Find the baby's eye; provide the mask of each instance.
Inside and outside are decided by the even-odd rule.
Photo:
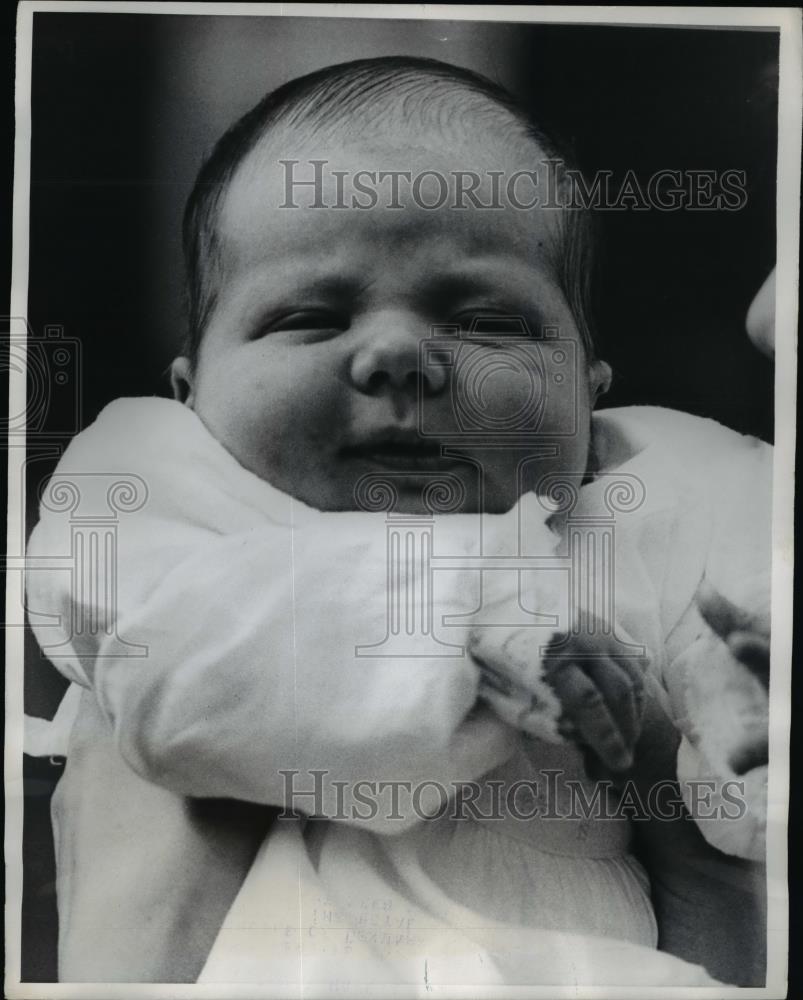
[[[275,332],[290,331],[330,331],[337,332],[347,329],[349,325],[348,317],[341,313],[332,310],[320,309],[300,309],[287,312],[274,317],[260,327],[258,337]]]

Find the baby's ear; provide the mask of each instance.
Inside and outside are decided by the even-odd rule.
[[[604,395],[610,388],[612,377],[612,371],[610,366],[607,362],[600,360],[596,360],[590,365],[589,372],[589,383],[592,402],[596,402],[600,395]]]
[[[194,400],[194,392],[192,382],[192,366],[188,357],[180,356],[172,362],[170,370],[170,377],[174,398],[192,409]]]

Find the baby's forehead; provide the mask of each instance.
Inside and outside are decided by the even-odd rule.
[[[432,235],[434,230],[452,245],[472,243],[479,249],[504,229],[506,239],[527,243],[527,253],[540,240],[554,243],[560,232],[559,214],[553,208],[544,212],[540,203],[550,201],[555,162],[513,112],[481,95],[467,95],[452,87],[428,102],[419,94],[407,102],[395,93],[356,107],[346,104],[322,115],[311,111],[280,117],[269,125],[236,170],[219,202],[218,244],[230,264],[240,255],[259,257],[277,235],[328,243],[335,253],[342,230],[358,228],[361,235],[372,237],[377,230],[392,231],[393,237]]]
[[[279,123],[266,131],[233,174],[219,202],[222,235],[246,232],[256,221],[256,212],[272,225],[297,225],[296,209],[308,216],[311,208],[318,228],[332,226],[329,209],[343,217],[356,213],[370,216],[374,225],[388,224],[393,213],[415,216],[420,220],[437,215],[444,230],[461,228],[466,214],[477,216],[472,226],[480,231],[499,220],[491,217],[504,212],[512,232],[524,226],[554,233],[560,229],[556,199],[558,162],[516,123],[515,130],[509,120],[494,119],[488,129],[470,128],[464,117],[418,122],[396,116],[359,125],[346,118],[337,123],[329,120],[317,128]]]
[[[527,170],[534,171],[546,162],[555,163],[555,159],[510,111],[486,101],[481,105],[472,105],[450,113],[410,115],[393,106],[384,114],[340,113],[320,122],[277,123],[264,132],[244,161],[260,169],[282,160],[304,158],[325,160],[334,167],[338,162],[351,161],[359,154],[366,158],[366,170],[370,167],[369,160],[385,160],[387,169],[404,170],[409,168],[413,159],[431,159],[431,169],[437,170],[447,166],[456,171],[496,170],[506,174]],[[420,170],[426,163],[418,163]]]
[[[562,241],[560,211],[530,206],[534,198],[548,196],[549,181],[543,169],[529,159],[527,168],[500,166],[504,161],[485,148],[477,156],[473,143],[459,149],[461,156],[418,135],[418,146],[404,136],[353,145],[290,142],[291,156],[267,147],[252,158],[235,178],[222,205],[218,238],[227,272],[230,267],[276,265],[277,256],[307,261],[315,255],[329,256],[333,262],[360,251],[364,256],[376,251],[391,261],[408,254],[435,255],[439,270],[451,257],[516,256],[553,264]]]

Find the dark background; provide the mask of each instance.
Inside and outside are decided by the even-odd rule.
[[[469,66],[505,84],[534,109],[545,127],[568,142],[585,171],[608,169],[620,178],[631,168],[645,182],[657,169],[745,170],[749,199],[741,212],[601,212],[596,318],[604,355],[617,376],[604,405],[651,403],[702,414],[770,440],[773,429],[772,365],[754,350],[743,332],[746,308],[774,264],[778,38],[775,32],[478,23],[38,13],[34,15],[32,113],[29,320],[34,338],[54,324],[81,347],[69,391],[55,397],[36,435],[29,437],[30,473],[27,492],[31,526],[38,488],[55,461],[45,448],[37,461],[36,445],[90,422],[107,402],[120,395],[168,394],[165,370],[177,350],[183,331],[178,223],[196,170],[222,130],[272,88],[294,76],[330,63],[382,53],[426,55]],[[23,919],[23,979],[54,980],[56,920],[48,799],[61,770],[58,764],[26,759],[25,892]],[[30,635],[26,667],[26,710],[50,718],[65,685],[39,655]]]

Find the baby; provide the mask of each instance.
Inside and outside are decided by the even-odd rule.
[[[71,655],[53,662],[84,689],[56,802],[61,979],[302,983],[320,991],[339,974],[353,985],[623,983],[712,983],[702,970],[660,953],[648,876],[633,852],[630,815],[616,806],[641,733],[645,700],[683,734],[677,765],[686,804],[695,812],[694,779],[711,779],[703,835],[728,853],[761,860],[764,759],[750,756],[748,808],[740,810],[723,784],[740,776],[745,744],[765,741],[766,697],[754,670],[743,669],[701,619],[695,596],[704,577],[742,603],[767,599],[770,449],[708,421],[650,407],[591,414],[611,375],[593,349],[587,302],[589,247],[585,215],[562,206],[566,183],[558,152],[501,89],[468,71],[419,59],[364,60],[310,74],[271,94],[224,135],[198,177],[184,220],[191,325],[187,351],[171,368],[176,400],[119,400],[70,446],[50,487],[75,473],[126,470],[147,482],[148,503],[120,521],[114,628],[70,637]],[[616,584],[612,622],[598,565],[576,596],[559,569],[606,531],[616,509],[617,533],[606,566]],[[30,573],[30,608],[71,618],[77,598],[58,574]],[[197,802],[220,798],[286,809],[267,831],[260,811],[243,822],[210,817]],[[70,527],[45,504],[31,554],[62,548]],[[588,771],[600,767],[622,779],[603,788],[604,818],[572,811],[578,793],[594,798]],[[613,474],[642,494],[630,507],[609,506]],[[734,708],[724,721],[712,718],[709,699],[727,688]],[[121,654],[117,636],[147,649],[144,660]],[[433,501],[433,483],[449,491],[449,504]],[[379,488],[388,501],[378,513],[368,509]],[[481,423],[462,420],[470,396]],[[402,628],[392,609],[410,599]]]

